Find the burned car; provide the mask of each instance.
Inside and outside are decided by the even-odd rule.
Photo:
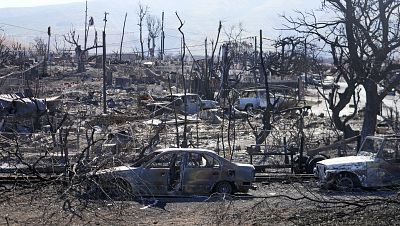
[[[198,194],[208,194],[214,192],[223,193],[246,192],[253,187],[255,171],[254,166],[246,164],[233,163],[219,156],[213,151],[203,149],[179,148],[168,148],[155,151],[141,159],[131,166],[123,166],[102,170],[93,174],[95,185],[95,189],[109,195],[113,195],[118,196],[122,193],[129,196],[154,195],[175,195]]]
[[[381,137],[373,136],[368,136],[365,140],[356,156],[352,156],[335,158],[319,161],[314,169],[315,176],[318,177],[322,186],[328,188],[336,188],[342,190],[352,189],[358,187],[377,187],[398,185],[400,181],[400,136],[385,136]]]
[[[173,112],[175,108],[178,113],[192,115],[190,114],[195,114],[202,110],[213,109],[217,108],[218,102],[213,100],[204,100],[197,94],[189,93],[183,94],[185,93],[176,93],[159,99],[161,100],[157,102],[151,102],[146,105],[147,109],[154,112],[156,116],[162,114],[165,112]]]

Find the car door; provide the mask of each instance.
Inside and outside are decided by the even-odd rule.
[[[169,180],[169,175],[171,160],[173,159],[174,153],[172,152],[168,152],[166,153],[162,153],[158,155],[146,165],[144,166],[142,171],[140,175],[140,178],[137,184],[141,185],[138,192],[144,195],[159,195],[164,194],[167,192]]]
[[[382,159],[381,165],[382,171],[382,181],[384,185],[396,185],[400,184],[400,140],[398,139],[386,139],[383,148],[381,151],[380,156]]]
[[[256,91],[246,91],[242,93],[241,98],[239,98],[239,104],[238,109],[241,110],[245,110],[246,108],[246,107],[250,106],[253,108],[258,108],[259,106],[259,101],[258,103]]]
[[[190,152],[192,153],[189,153],[183,176],[183,192],[191,194],[200,194],[209,193],[215,184],[219,179],[221,175],[221,169],[219,160],[205,153]]]

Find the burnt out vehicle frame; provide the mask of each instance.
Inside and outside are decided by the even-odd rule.
[[[352,156],[335,158],[319,161],[314,169],[314,175],[319,178],[319,181],[322,187],[329,188],[336,188],[342,190],[352,189],[358,187],[372,187],[395,186],[400,184],[400,136],[368,136],[364,141],[356,156]]]
[[[122,195],[131,197],[144,196],[173,196],[198,194],[225,193],[246,192],[250,189],[255,189],[253,185],[255,173],[254,166],[247,164],[233,163],[219,156],[215,152],[204,149],[179,148],[166,148],[157,150],[144,157],[131,166],[122,166],[98,171],[90,176],[95,183],[91,183],[90,192],[101,193],[111,196],[120,196]]]

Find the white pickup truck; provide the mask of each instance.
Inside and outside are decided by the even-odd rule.
[[[241,94],[236,105],[237,109],[243,111],[241,110],[251,111],[254,109],[263,109],[267,107],[266,90],[264,89],[250,89],[248,90],[244,90]],[[275,96],[277,95],[270,94],[270,98],[271,104],[274,104],[276,100],[277,102],[274,107],[278,107],[283,101],[283,98],[279,97]]]

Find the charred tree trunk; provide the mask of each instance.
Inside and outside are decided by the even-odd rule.
[[[220,88],[220,96],[219,94],[220,99],[224,99],[228,97],[229,89],[228,91],[228,86],[229,72],[231,64],[231,60],[230,60],[228,55],[229,51],[229,46],[228,44],[224,44],[222,47],[222,68],[221,75],[222,73]],[[222,106],[225,107],[227,106]]]
[[[147,41],[148,53],[147,54],[149,58],[149,56],[152,57],[151,53],[152,55],[152,53],[150,45],[151,41],[150,37],[148,37]]]
[[[152,45],[151,54],[154,59],[155,53],[155,45],[156,47],[155,42],[155,37],[152,37]]]
[[[366,136],[373,135],[374,135],[377,122],[377,116],[380,112],[380,108],[381,102],[379,99],[379,96],[377,90],[377,85],[373,80],[369,79],[367,79],[363,84],[364,89],[365,87],[366,95],[366,102],[364,118],[362,130],[361,135],[361,140],[364,140]]]
[[[260,55],[261,71],[264,77],[266,96],[267,106],[263,113],[262,121],[263,125],[262,131],[259,132],[256,137],[256,145],[262,144],[270,133],[272,126],[270,121],[271,119],[271,115],[272,105],[270,101],[269,87],[268,80],[268,75],[266,70],[265,63],[263,58],[262,39],[262,30],[260,30]]]
[[[339,93],[339,99],[338,103],[334,103],[335,101],[334,95],[331,94],[329,98],[329,104],[330,108],[332,111],[332,119],[333,123],[337,129],[343,132],[344,136],[344,138],[349,138],[358,135],[358,133],[352,129],[350,125],[346,123],[353,117],[346,117],[346,119],[342,120],[340,116],[340,112],[344,109],[351,100],[352,95],[355,99],[354,91],[355,93],[355,84],[350,82],[349,82],[347,87],[343,93]],[[357,106],[355,106],[355,110],[354,114],[355,114],[357,110]],[[331,92],[335,94],[336,91]]]
[[[80,73],[84,72],[85,70],[85,66],[83,58],[82,60],[83,54],[83,50],[82,52],[81,46],[77,46],[75,49],[75,51],[77,62],[77,66],[78,68],[77,72]]]
[[[144,44],[142,36],[142,27],[140,24],[140,37],[141,51],[141,60],[144,60]]]
[[[143,6],[140,2],[139,4],[139,8],[138,15],[139,19],[138,23],[139,29],[140,40],[141,50],[141,60],[144,60],[144,49],[143,32],[143,21],[148,11],[148,6]]]

